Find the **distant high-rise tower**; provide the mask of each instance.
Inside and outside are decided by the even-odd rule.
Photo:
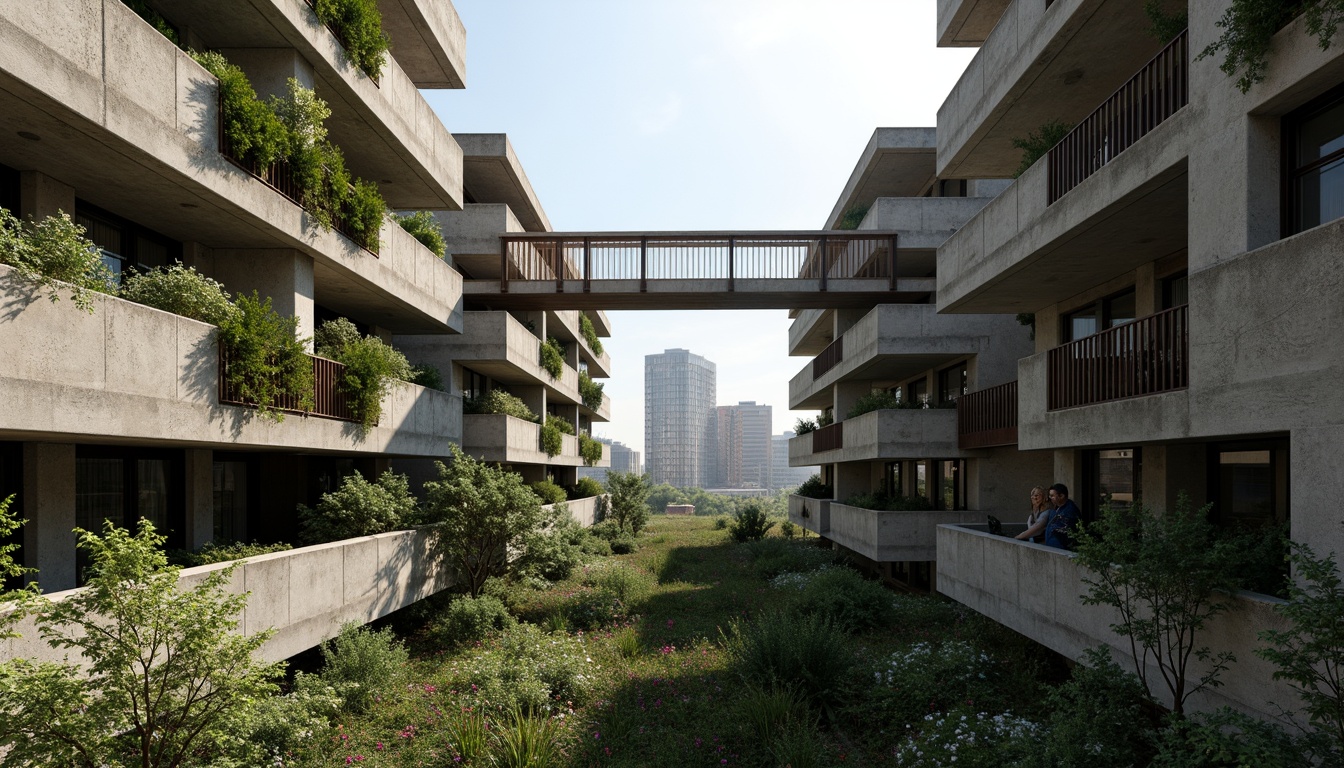
[[[746,401],[734,406],[717,406],[717,418],[719,466],[718,485],[727,488],[769,488],[771,483],[772,429],[772,406],[758,405],[753,401]]]
[[[716,478],[715,448],[717,437],[715,424],[716,380],[716,364],[684,349],[671,349],[659,354],[647,355],[645,367],[645,464],[652,483],[667,483],[677,487],[704,487],[713,484]]]

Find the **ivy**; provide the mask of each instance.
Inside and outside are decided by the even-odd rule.
[[[603,447],[602,443],[586,434],[580,433],[578,437],[579,453],[586,466],[592,467],[603,458]]]
[[[587,342],[590,349],[595,355],[600,357],[603,353],[603,346],[596,332],[593,322],[586,314],[580,313],[579,320],[580,330],[582,335]]]
[[[593,380],[586,371],[579,371],[579,390],[583,405],[593,411],[598,411],[603,403],[603,394],[604,384]]]
[[[446,243],[439,223],[430,211],[419,211],[395,216],[399,226],[442,260],[446,255]]]
[[[564,348],[562,343],[554,337],[550,337],[545,341],[540,343],[540,365],[545,369],[552,379],[558,379],[562,376],[564,367]]]
[[[382,18],[376,0],[316,0],[313,6],[316,17],[330,27],[343,46],[351,61],[373,79],[378,79],[385,64],[389,41],[381,26]]]
[[[313,409],[314,391],[313,364],[297,334],[298,318],[284,317],[273,311],[269,296],[263,301],[254,290],[251,296],[240,296],[235,303],[236,311],[225,317],[219,328],[218,342],[228,355],[229,363],[223,373],[224,378],[243,401],[255,405],[259,413],[278,422],[284,421],[278,405],[286,398],[292,399],[298,410],[307,411]]]

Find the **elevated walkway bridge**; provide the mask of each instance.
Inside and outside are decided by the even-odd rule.
[[[463,281],[466,308],[534,310],[551,309],[657,310],[678,309],[789,309],[866,307],[881,303],[924,303],[936,289],[930,249],[902,253],[897,232],[841,231],[774,232],[512,233],[500,236],[498,257],[453,257],[469,278]]]

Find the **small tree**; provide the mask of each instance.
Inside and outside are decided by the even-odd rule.
[[[1187,495],[1180,494],[1175,509],[1160,515],[1139,504],[1127,512],[1105,509],[1100,520],[1080,532],[1077,561],[1092,573],[1084,582],[1090,590],[1081,597],[1085,604],[1110,606],[1118,611],[1122,620],[1110,629],[1128,638],[1136,673],[1150,694],[1158,681],[1152,678],[1148,664],[1154,664],[1173,701],[1173,713],[1183,717],[1185,700],[1200,690],[1221,685],[1219,677],[1236,658],[1231,652],[1212,652],[1208,646],[1198,644],[1197,635],[1211,619],[1231,608],[1225,594],[1235,588],[1236,544],[1218,536],[1208,518],[1209,505],[1193,513]],[[1188,680],[1192,660],[1207,663],[1207,670],[1195,681]]]
[[[628,472],[609,472],[606,483],[610,498],[610,515],[620,529],[628,530],[632,535],[637,535],[647,522],[649,514],[649,509],[646,503],[650,488],[647,475]]]
[[[58,602],[34,595],[28,607],[35,615],[39,634],[51,647],[80,654],[88,665],[85,670],[71,662],[37,663],[21,658],[0,667],[0,747],[8,748],[6,764],[25,766],[96,766],[136,764],[145,768],[209,764],[235,746],[242,736],[239,728],[258,699],[274,694],[280,666],[256,662],[254,654],[270,635],[269,631],[246,637],[234,634],[248,595],[228,592],[235,565],[213,572],[191,590],[179,590],[178,569],[168,566],[161,548],[164,539],[143,519],[136,534],[106,523],[102,537],[79,530],[80,547],[91,553],[92,573],[86,588]]]
[[[732,537],[737,543],[743,543],[762,540],[771,528],[775,525],[774,521],[769,520],[765,509],[761,504],[753,502],[742,506],[735,514],[729,530]]]
[[[301,538],[304,543],[313,544],[377,534],[409,527],[418,521],[418,506],[415,497],[410,494],[408,477],[387,470],[372,484],[357,473],[346,477],[336,491],[323,494],[315,508],[299,505],[298,511],[301,527]]]
[[[439,479],[425,483],[425,515],[429,521],[437,524],[437,544],[439,552],[454,566],[465,580],[471,596],[478,596],[487,577],[505,575],[510,565],[510,553],[517,554],[525,549],[526,538],[541,527],[545,519],[539,499],[523,482],[519,475],[488,465],[462,453],[456,446],[452,446],[448,464],[438,463]]]

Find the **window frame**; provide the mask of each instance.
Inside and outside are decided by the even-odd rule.
[[[1326,91],[1295,110],[1283,116],[1280,122],[1281,150],[1280,238],[1289,237],[1330,222],[1318,222],[1310,227],[1298,229],[1297,215],[1300,202],[1297,198],[1296,182],[1300,176],[1344,159],[1344,146],[1337,150],[1304,166],[1297,166],[1297,156],[1300,145],[1300,130],[1305,123],[1331,109],[1344,104],[1344,83]]]

